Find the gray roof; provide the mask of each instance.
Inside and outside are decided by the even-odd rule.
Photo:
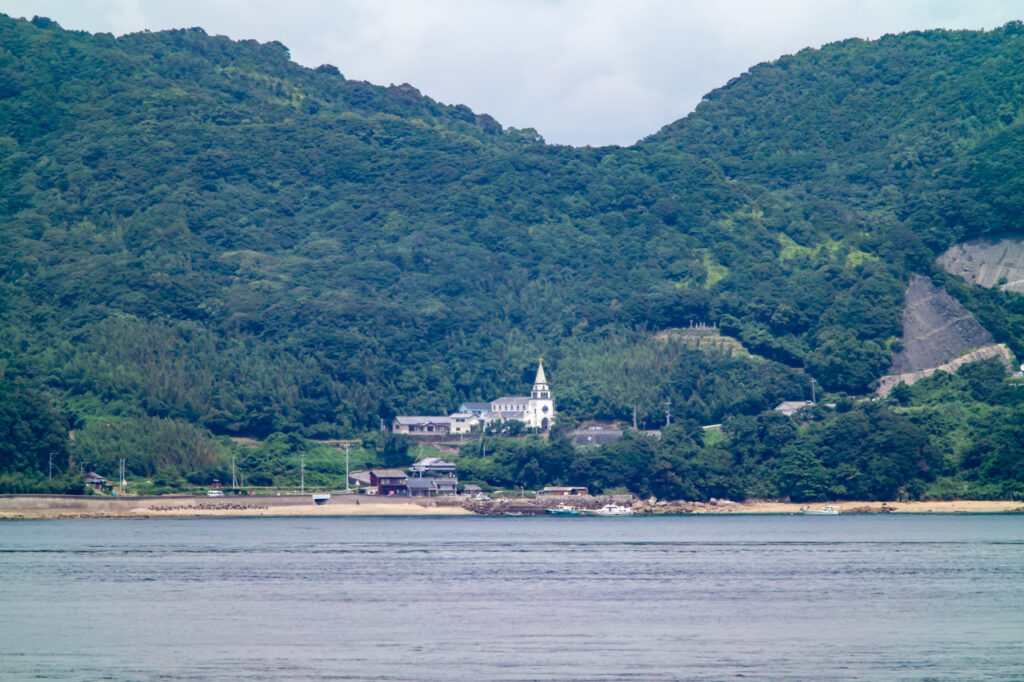
[[[423,424],[450,424],[451,420],[450,417],[444,416],[396,416],[394,422],[400,424],[406,425]]]
[[[406,478],[407,476],[406,472],[398,469],[372,469],[370,473],[371,473],[378,478]]]
[[[490,410],[490,402],[462,402],[459,407],[468,411],[483,410],[485,411]]]
[[[504,396],[496,399],[491,403],[492,405],[497,403],[508,402],[515,402],[528,401],[532,399],[528,396]]]
[[[413,477],[408,479],[407,486],[410,490],[432,490],[436,488],[433,478],[425,478]]]
[[[615,442],[622,437],[623,431],[620,429],[600,428],[602,429],[583,429],[572,432],[573,438],[573,444],[579,446],[598,445]]]
[[[814,405],[809,401],[783,401],[773,409],[787,415],[791,415],[799,410]]]

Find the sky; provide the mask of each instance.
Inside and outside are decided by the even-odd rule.
[[[1013,0],[0,0],[0,12],[17,17],[47,16],[69,29],[120,34],[138,31],[200,26],[211,34],[285,43],[295,61],[309,67],[335,64],[346,77],[382,85],[408,83],[435,100],[449,104],[465,104],[477,112],[490,114],[505,126],[536,129],[549,143],[577,145],[629,145],[691,112],[703,95],[756,65],[802,49],[852,37],[871,39],[890,33],[937,28],[991,29],[1024,16],[1024,2]]]

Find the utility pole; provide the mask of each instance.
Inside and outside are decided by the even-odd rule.
[[[53,453],[52,449],[49,454],[49,479],[52,479]]]
[[[816,396],[815,391],[814,380],[813,377],[810,381],[810,385],[812,393],[812,404],[817,402],[816,401]]]
[[[235,456],[233,453],[232,458],[232,488],[235,489],[239,488],[238,483],[236,476],[235,460]]]
[[[637,423],[638,425],[637,418],[637,405],[634,405],[633,414],[633,429],[637,431]]]
[[[125,472],[126,474],[126,459],[121,457],[120,462],[120,476],[119,491],[122,495],[125,493],[126,487]]]
[[[671,421],[671,400],[669,399],[665,404],[666,408],[665,412],[666,416],[666,426],[670,425]]]
[[[350,445],[347,441],[345,444],[346,460],[346,492],[350,491],[350,466],[349,468],[350,461],[350,457],[349,453]]]
[[[304,494],[304,475],[305,463],[304,465],[305,452],[301,453],[300,476],[300,492]]]

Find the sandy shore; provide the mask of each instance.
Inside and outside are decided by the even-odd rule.
[[[439,516],[474,515],[473,511],[463,508],[461,499],[443,498],[416,499],[334,494],[326,504],[316,506],[309,495],[286,495],[269,497],[211,498],[204,496],[123,497],[36,495],[0,495],[0,519],[107,518],[198,517],[359,516]],[[1024,501],[847,502],[830,503],[844,514],[875,513],[998,513],[1024,512]],[[716,504],[694,503],[676,503],[666,506],[649,507],[642,510],[651,513],[742,514],[799,514],[803,507],[819,508],[822,504],[804,505],[793,503],[755,501],[742,503],[720,502]]]
[[[872,502],[850,501],[827,503],[844,513],[999,513],[1024,512],[1024,501],[989,501],[965,500],[959,501]],[[715,505],[695,505],[693,513],[774,514],[798,514],[804,508],[819,509],[824,503],[801,504],[764,501],[766,502],[722,503]]]
[[[38,495],[0,495],[0,519],[97,518],[206,517],[354,516],[386,516],[473,515],[463,508],[459,499],[432,498],[419,500],[358,495],[334,495],[326,504],[316,505],[308,495],[261,496],[230,498],[211,498],[204,496],[121,497]]]

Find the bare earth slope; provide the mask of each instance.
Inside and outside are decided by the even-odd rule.
[[[939,289],[923,276],[915,276],[907,287],[903,317],[903,348],[894,358],[890,372],[894,374],[918,371],[938,366],[980,347],[995,343],[992,335],[984,329],[970,312],[943,290]]]
[[[1005,238],[997,240],[975,239],[954,245],[938,257],[937,261],[947,272],[961,277],[967,281],[987,288],[998,287],[1004,290],[1024,292],[1024,240],[1017,238]]]
[[[963,364],[993,358],[999,358],[1008,369],[1012,367],[1013,359],[1009,350],[1004,344],[995,344],[992,336],[969,311],[945,291],[936,287],[924,276],[915,276],[906,290],[903,324],[902,350],[894,357],[890,373],[880,378],[877,393],[884,396],[900,383],[911,384],[939,370],[954,372]]]

